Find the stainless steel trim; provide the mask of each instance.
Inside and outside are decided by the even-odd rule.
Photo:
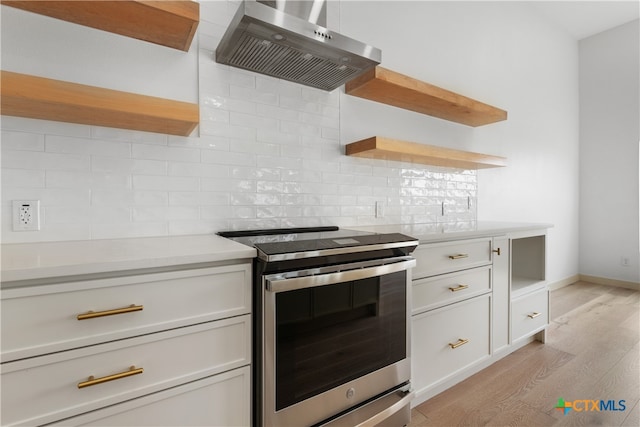
[[[357,253],[371,251],[417,246],[420,241],[417,240],[408,241],[356,246],[326,249],[319,250],[268,255],[258,249],[258,257],[267,262],[284,261],[298,259],[324,256],[337,255],[352,253]]]
[[[362,406],[342,416],[328,422],[320,425],[322,427],[341,427],[345,426],[362,427],[374,427],[379,425],[409,404],[416,394],[411,390],[409,385],[400,389],[392,392]]]
[[[385,259],[383,265],[365,266],[372,262],[350,264],[339,266],[342,270],[333,272],[315,275],[311,274],[299,277],[283,274],[270,275],[265,277],[265,282],[266,290],[270,292],[281,292],[314,287],[324,286],[338,283],[358,280],[408,270],[416,265],[415,259],[411,257],[396,257],[398,258]],[[380,265],[380,260],[376,262]]]

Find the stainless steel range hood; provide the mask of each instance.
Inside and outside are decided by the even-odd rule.
[[[325,90],[331,91],[381,62],[381,51],[374,47],[326,29],[326,4],[324,0],[304,1],[262,1],[244,0],[230,24],[216,50],[216,61],[218,62]]]

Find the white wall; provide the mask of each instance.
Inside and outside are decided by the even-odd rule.
[[[3,68],[38,74],[51,71],[50,77],[129,90],[177,98],[161,81],[139,81],[159,61],[170,63],[163,78],[174,76],[171,67],[188,60],[196,49],[197,71],[177,72],[187,87],[196,86],[202,115],[198,134],[185,138],[125,130],[2,117],[2,208],[4,213],[14,198],[41,199],[43,210],[43,231],[12,233],[8,215],[2,215],[2,242],[86,239],[214,232],[222,229],[325,224],[352,225],[407,222],[445,222],[476,219],[546,222],[555,224],[549,235],[549,281],[560,280],[577,273],[578,135],[577,43],[536,14],[526,3],[496,2],[451,2],[343,1],[330,4],[329,24],[345,34],[382,48],[384,66],[508,110],[509,120],[476,129],[348,96],[341,89],[328,93],[219,65],[213,61],[213,52],[238,4],[234,1],[202,2],[196,46],[187,54],[116,36],[96,34],[96,30],[73,26],[74,37],[67,37],[69,23],[46,23],[46,31],[24,31],[31,20],[50,19],[14,12],[15,22],[5,26],[3,5]],[[476,173],[344,157],[342,145],[374,134],[508,157],[509,167]],[[60,50],[60,59],[49,69],[50,56],[31,55],[43,37],[53,41],[64,36],[64,44],[46,43]],[[386,218],[375,218],[373,206],[376,199],[387,203]],[[88,40],[103,38],[109,61]],[[442,200],[452,207],[445,217],[438,215]],[[476,202],[471,210],[465,209],[467,195]],[[131,78],[122,72],[132,66]],[[7,57],[4,44],[12,45]]]
[[[580,273],[594,276],[640,283],[639,221],[639,145],[640,109],[639,105],[640,53],[639,21],[637,20],[580,41],[580,200]],[[629,258],[630,266],[622,266],[622,257]]]
[[[382,49],[383,66],[507,110],[509,120],[477,128],[473,128],[344,95],[341,100],[341,140],[346,143],[374,135],[379,135],[507,157],[508,167],[478,171],[478,218],[484,220],[522,221],[551,223],[555,226],[549,232],[548,259],[548,279],[552,282],[577,275],[578,217],[578,61],[577,42],[562,31],[553,27],[525,3],[499,2],[341,2],[341,29],[347,35],[364,40]]]
[[[2,33],[1,65],[4,70],[90,85],[190,102],[198,102],[198,86],[193,77],[197,75],[198,59],[197,40],[188,52],[172,49],[151,43],[136,41],[130,38],[10,7],[2,6],[0,13]]]

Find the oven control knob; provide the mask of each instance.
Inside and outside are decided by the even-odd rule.
[[[355,395],[355,389],[353,388],[349,388],[346,393],[346,397],[349,399],[352,399]]]

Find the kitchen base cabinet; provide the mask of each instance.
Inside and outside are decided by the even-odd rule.
[[[413,317],[412,326],[412,372],[414,380],[412,385],[418,394],[423,390],[436,386],[450,377],[474,364],[490,356],[490,309],[491,303],[489,294],[475,298],[427,312]]]
[[[443,385],[472,369],[490,357],[491,351],[491,248],[492,238],[481,238],[421,245],[414,253],[417,264],[413,271],[412,293],[412,384],[416,393],[415,405],[425,400]]]
[[[250,315],[236,317],[167,331],[23,360],[5,364],[2,373],[3,391],[11,391],[3,394],[3,425],[20,424],[41,425],[72,414],[98,408],[184,383],[231,369],[248,365],[250,361]],[[123,375],[109,381],[92,383],[90,377],[104,379],[111,378],[116,375]]]
[[[549,321],[548,288],[545,279],[546,229],[531,229],[480,238],[422,243],[414,253],[417,264],[413,271],[412,286],[412,383],[416,393],[412,406],[416,406],[486,367],[535,339],[543,342]]]
[[[249,425],[250,419],[251,310],[251,263],[234,261],[229,265],[207,265],[196,268],[177,267],[175,271],[145,273],[126,276],[116,272],[109,278],[69,280],[65,282],[10,288],[2,291],[3,359],[0,381],[2,396],[0,425],[42,425],[52,423],[80,425],[100,420],[106,425]],[[22,325],[8,329],[7,325]]]
[[[2,362],[144,334],[248,313],[251,302],[250,278],[251,264],[231,265],[171,272],[79,281],[41,286],[8,289],[4,291],[0,302],[2,321],[6,324],[12,323],[19,324],[21,328],[3,328],[2,341]],[[114,309],[122,310],[118,314],[100,315],[112,313]]]
[[[545,288],[540,290],[513,300],[511,309],[512,315],[512,341],[516,342],[523,338],[528,337],[544,329],[549,324],[549,293]]]
[[[50,425],[53,426],[124,426],[150,426],[246,426],[250,425],[250,367],[244,367],[149,395],[71,418]]]

